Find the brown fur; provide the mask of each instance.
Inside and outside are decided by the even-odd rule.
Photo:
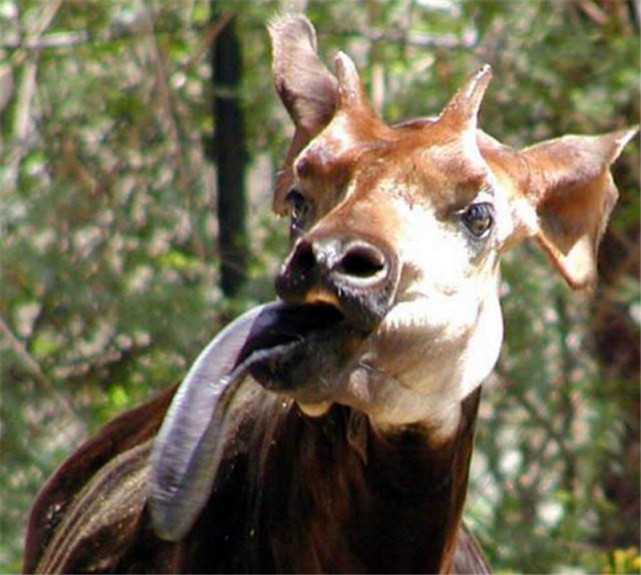
[[[480,391],[466,401],[459,431],[447,447],[432,451],[419,428],[409,428],[386,437],[373,430],[362,414],[337,405],[317,421],[303,416],[292,402],[284,402],[266,393],[258,397],[255,407],[236,440],[245,446],[228,457],[206,509],[188,536],[180,543],[167,543],[155,537],[149,525],[143,494],[135,478],[144,472],[149,451],[148,432],[161,422],[170,391],[148,404],[119,417],[72,456],[49,482],[32,514],[31,530],[25,553],[24,572],[138,572],[442,572],[469,573],[486,566],[477,545],[459,524],[472,448],[474,423]],[[73,499],[68,493],[62,519],[44,524],[41,517],[51,515],[56,499],[46,499],[66,488],[65,478],[85,483]],[[147,429],[124,440],[119,432],[144,415]],[[98,446],[106,447],[112,458],[104,461],[88,455]],[[456,529],[442,532],[443,521]],[[69,529],[69,521],[81,529]],[[121,504],[130,500],[134,507]]]
[[[608,169],[636,129],[589,137],[563,137],[517,152],[477,129],[477,113],[492,73],[485,66],[453,97],[438,118],[387,126],[372,112],[352,61],[343,53],[336,57],[336,77],[319,61],[312,24],[300,16],[286,16],[272,23],[275,87],[297,128],[277,181],[274,210],[286,213],[286,195],[295,184],[315,211],[297,239],[276,281],[282,305],[269,311],[304,319],[304,304],[331,305],[339,318],[324,331],[316,323],[278,347],[278,322],[270,324],[276,331],[253,340],[248,316],[233,324],[224,344],[214,344],[207,357],[231,368],[245,340],[265,352],[243,383],[249,390],[242,402],[225,404],[230,418],[215,419],[219,405],[198,405],[204,415],[196,423],[227,422],[214,427],[216,462],[198,458],[199,469],[212,470],[211,494],[200,490],[202,474],[177,471],[178,484],[197,485],[195,499],[171,499],[173,483],[161,484],[185,445],[160,460],[160,493],[170,499],[153,498],[148,459],[157,433],[176,389],[169,389],[144,406],[121,415],[72,454],[41,491],[31,513],[24,562],[24,572],[489,572],[481,551],[461,521],[481,385],[498,353],[502,334],[498,298],[498,260],[503,251],[529,236],[538,240],[572,287],[582,287],[594,280],[598,245],[617,194]],[[174,542],[162,541],[153,530],[149,507],[169,501],[186,531],[157,529]],[[487,236],[472,238],[460,213],[489,204],[494,212]],[[188,439],[193,406],[176,403],[182,417],[164,447],[175,447],[172,438]],[[194,376],[196,385],[220,384]]]

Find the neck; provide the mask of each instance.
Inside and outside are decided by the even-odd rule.
[[[262,475],[260,499],[269,516],[262,517],[260,530],[269,533],[275,569],[292,568],[300,572],[324,571],[335,572],[446,572],[450,570],[466,492],[474,429],[480,394],[480,387],[462,402],[459,425],[447,441],[430,442],[430,432],[419,424],[382,432],[373,428],[363,414],[336,405],[323,417],[309,420],[293,410],[285,419],[282,434],[275,430],[276,442],[271,444]]]
[[[378,497],[376,508],[371,512],[388,519],[382,524],[384,537],[396,542],[397,558],[391,555],[380,535],[372,533],[371,556],[376,556],[377,548],[381,564],[371,566],[381,570],[397,570],[404,562],[406,572],[424,572],[433,573],[448,572],[451,566],[467,488],[469,466],[473,445],[474,428],[480,394],[480,387],[462,402],[460,420],[450,436],[444,440],[440,434],[434,442],[429,430],[417,425],[376,437],[371,441],[369,473],[372,490]]]

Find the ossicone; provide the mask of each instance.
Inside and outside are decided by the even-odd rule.
[[[465,84],[456,92],[439,116],[439,122],[446,124],[456,131],[475,131],[477,127],[477,119],[481,104],[487,88],[492,77],[492,67],[488,64],[484,64],[476,73],[469,77]]]
[[[336,74],[338,80],[339,102],[339,108],[343,110],[353,110],[357,108],[369,108],[360,77],[357,68],[353,61],[346,53],[339,51],[335,57],[334,61]]]

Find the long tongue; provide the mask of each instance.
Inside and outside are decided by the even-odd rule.
[[[268,304],[258,316],[254,322],[238,357],[238,363],[243,362],[255,352],[270,349],[282,345],[303,340],[313,332],[318,332],[334,326],[342,319],[342,315],[335,307],[325,304],[303,305],[286,305],[280,302],[273,304]]]
[[[242,396],[247,380],[246,376],[252,364],[268,359],[285,345],[304,339],[314,332],[327,329],[341,320],[340,313],[330,306],[289,306],[279,302],[273,302],[252,309],[235,320],[217,335],[200,354],[176,392],[160,430],[154,442],[150,459],[150,484],[149,503],[153,527],[158,537],[177,542],[188,533],[208,500],[227,441],[235,436],[242,422],[242,416],[228,407]]]

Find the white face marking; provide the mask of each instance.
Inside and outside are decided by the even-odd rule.
[[[338,400],[363,410],[379,425],[399,425],[421,422],[445,434],[456,424],[459,403],[489,375],[498,357],[502,339],[502,321],[498,295],[498,268],[494,246],[498,229],[487,239],[488,245],[475,245],[457,220],[438,221],[432,206],[425,202],[410,204],[398,197],[390,208],[397,212],[403,225],[397,245],[402,263],[410,272],[410,279],[401,285],[395,303],[376,332],[369,338],[365,350],[351,367],[347,383]],[[475,201],[491,201],[496,205],[496,198],[482,191]],[[382,186],[389,189],[394,183],[385,181]]]

